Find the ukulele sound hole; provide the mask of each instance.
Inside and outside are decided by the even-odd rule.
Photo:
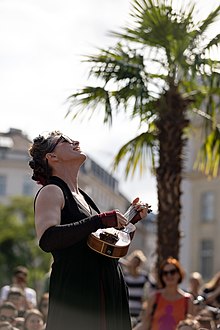
[[[108,232],[104,232],[100,233],[100,239],[108,243],[112,244],[116,244],[119,239],[117,234],[107,233]]]

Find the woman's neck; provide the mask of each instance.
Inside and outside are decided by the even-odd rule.
[[[56,176],[63,180],[68,186],[71,191],[77,193],[79,193],[78,184],[78,171],[80,170],[72,167],[71,168],[65,167],[60,170],[56,170],[56,168],[53,172],[53,176]]]
[[[175,297],[178,293],[179,295],[179,290],[177,286],[168,286],[163,289],[164,295],[171,297]]]

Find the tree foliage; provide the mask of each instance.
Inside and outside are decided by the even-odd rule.
[[[0,262],[1,266],[0,271],[0,285],[6,284],[10,283],[13,268],[19,265],[24,265],[29,269],[30,273],[29,279],[31,284],[35,286],[38,280],[40,280],[49,269],[49,255],[42,253],[38,246],[38,242],[36,241],[36,237],[34,224],[33,203],[33,198],[29,197],[13,197],[7,205],[0,204]]]

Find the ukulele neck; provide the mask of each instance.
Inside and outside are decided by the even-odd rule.
[[[124,216],[127,220],[127,224],[130,223],[130,222],[134,217],[137,213],[137,212],[136,208],[132,205],[130,205],[126,212],[125,211]]]

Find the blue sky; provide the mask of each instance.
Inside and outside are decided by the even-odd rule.
[[[116,118],[112,130],[102,124],[102,119],[98,116],[89,122],[71,122],[70,118],[64,119],[68,106],[66,102],[67,97],[74,91],[87,83],[88,73],[86,65],[81,63],[82,55],[95,53],[97,48],[113,45],[115,41],[107,35],[109,30],[117,30],[127,22],[130,5],[130,0],[0,0],[0,104],[1,112],[0,131],[6,131],[11,127],[22,129],[31,139],[43,132],[55,129],[59,129],[74,138],[78,139],[86,152],[101,165],[108,170],[114,155],[120,147],[137,133],[137,122],[125,120],[122,116]],[[151,204],[156,210],[156,186],[155,179],[151,176],[149,171],[140,179],[138,174],[131,180],[125,182],[121,170],[114,174],[120,181],[121,192],[131,199],[138,195],[145,201]],[[201,15],[205,15],[220,2],[216,0],[199,0],[199,7]]]

